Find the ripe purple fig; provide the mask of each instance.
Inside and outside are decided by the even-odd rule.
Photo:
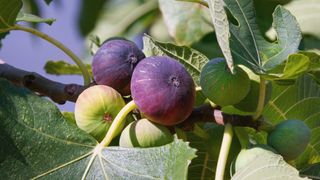
[[[152,56],[144,59],[137,65],[133,73],[131,83],[131,91],[133,99],[141,113],[150,120],[159,124],[166,125],[175,125],[185,120],[189,116],[192,111],[195,99],[195,86],[192,78],[189,73],[185,70],[184,66],[177,61],[171,58],[162,56]]]
[[[112,88],[108,86],[102,85],[97,85],[88,88],[81,93],[78,98],[75,105],[75,115],[76,123],[80,129],[81,129],[92,135],[94,137],[99,141],[101,141],[105,135],[109,128],[113,120],[121,109],[126,105],[122,97],[117,91]],[[122,123],[122,129],[124,125]],[[119,130],[118,134],[121,132]]]
[[[164,126],[154,123],[146,119],[140,119],[140,120],[132,122],[123,130],[120,137],[119,144],[121,147],[125,147],[129,148],[134,147],[141,147],[143,148],[161,146],[167,144],[173,141],[173,137],[169,130]]]
[[[112,39],[105,42],[99,49],[93,58],[92,65],[92,72],[95,80],[97,84],[102,85],[107,85],[117,90],[122,95],[130,95],[130,82],[132,73],[134,68],[141,59],[145,58],[144,54],[133,42],[123,39]]]

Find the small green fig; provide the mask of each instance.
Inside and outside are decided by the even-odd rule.
[[[173,141],[173,137],[169,130],[164,126],[154,123],[146,119],[140,119],[140,120],[132,122],[122,131],[120,138],[119,145],[122,147],[132,148],[133,147],[139,147],[143,148],[161,146],[169,143]]]
[[[235,163],[235,170],[236,172],[245,167],[251,162],[266,151],[271,151],[269,152],[278,153],[271,147],[263,144],[259,144],[257,145],[252,145],[254,146],[247,148],[249,149],[242,149],[238,155],[236,160]]]
[[[296,159],[299,155],[303,153],[309,142],[311,137],[311,131],[310,129],[303,121],[299,120],[286,120],[276,125],[276,126],[269,134],[267,139],[267,143],[283,156],[285,160],[292,160]]]
[[[235,68],[235,74],[232,74],[227,65],[225,60],[222,58],[215,58],[207,63],[203,68],[200,75],[200,83],[202,90],[203,94],[210,100],[214,103],[220,106],[224,106],[231,105],[235,104],[239,102],[249,93],[250,87],[250,80],[247,74],[244,70],[237,66]]]
[[[121,95],[117,91],[112,88],[108,86],[102,85],[96,85],[91,87],[90,87],[83,91],[79,96],[76,102],[75,107],[75,117],[77,126],[81,129],[85,131],[94,137],[99,141],[101,141],[105,135],[111,124],[113,120],[121,109],[126,105]],[[123,128],[124,124],[122,124],[122,129]]]

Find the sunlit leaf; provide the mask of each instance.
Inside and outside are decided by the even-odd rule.
[[[16,20],[17,21],[21,21],[35,23],[45,23],[49,25],[50,25],[56,20],[52,18],[42,18],[38,16],[31,14],[20,12],[17,17]]]

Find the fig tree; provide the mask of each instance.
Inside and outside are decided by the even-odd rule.
[[[167,144],[173,141],[173,137],[170,132],[166,127],[152,122],[146,119],[140,119],[142,120],[135,121],[130,123],[122,132],[120,138],[119,144],[121,147],[125,147],[129,148],[134,147],[141,147],[143,148],[161,146]]]
[[[144,54],[133,42],[123,39],[112,39],[107,41],[100,47],[96,53],[93,58],[92,65],[92,71],[95,82],[100,85],[107,85],[115,89],[123,95],[130,95],[130,82],[132,73],[134,68],[141,59],[145,58]]]
[[[286,120],[276,125],[276,126],[269,134],[267,139],[267,143],[283,156],[285,160],[291,160],[296,159],[299,155],[303,153],[303,152],[307,146],[310,140],[311,132],[310,128],[302,121],[300,120]]]
[[[83,91],[79,96],[76,102],[75,107],[75,117],[77,126],[81,129],[92,135],[94,137],[99,141],[101,141],[105,135],[111,124],[113,120],[121,109],[126,105],[122,97],[117,91],[112,88],[108,86],[102,85],[96,85],[91,87],[90,87]],[[123,124],[121,129],[123,128],[124,124]]]
[[[222,58],[215,58],[206,64],[201,71],[200,78],[200,83],[202,90],[203,94],[210,100],[214,103],[220,106],[232,105],[237,103],[241,101],[249,93],[250,87],[250,80],[247,74],[244,70],[237,66],[235,68],[235,74],[232,74],[227,65],[225,60]]]
[[[141,113],[150,120],[159,124],[166,125],[174,125],[179,123],[186,119],[191,114],[195,99],[195,86],[192,78],[181,63],[169,57],[159,56],[152,56],[144,59],[137,65],[133,73],[131,83],[131,89],[132,97]]]
[[[262,144],[258,144],[252,146],[247,149],[242,149],[238,155],[235,162],[235,170],[236,172],[240,170],[241,168],[245,167],[251,162],[266,151],[271,151],[269,152],[277,153],[272,147]]]

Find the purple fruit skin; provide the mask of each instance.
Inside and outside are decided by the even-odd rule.
[[[160,124],[169,126],[177,124],[185,120],[189,116],[192,111],[195,99],[195,85],[192,78],[189,73],[185,70],[184,66],[177,61],[171,58],[162,56],[154,56],[143,59],[136,67],[133,73],[131,81],[131,91],[133,99],[140,111],[148,118],[152,121]]]
[[[144,53],[132,42],[127,40],[119,39],[114,39],[105,42],[99,49],[93,58],[92,65],[92,70],[94,78],[96,83],[100,85],[107,85],[112,87],[118,91],[122,95],[130,95],[130,83],[131,77],[133,70],[139,61],[145,57]]]

